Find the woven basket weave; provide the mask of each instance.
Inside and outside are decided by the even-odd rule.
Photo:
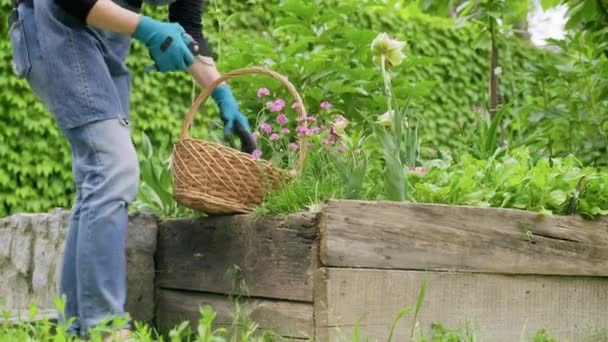
[[[213,215],[226,214],[247,213],[262,202],[269,191],[279,189],[286,180],[300,174],[304,164],[307,150],[306,136],[299,140],[298,159],[294,170],[289,171],[280,169],[268,161],[255,159],[250,155],[227,146],[206,141],[190,138],[188,134],[195,114],[218,85],[235,77],[250,74],[260,74],[272,77],[280,81],[300,105],[296,109],[301,116],[306,117],[306,111],[301,98],[293,85],[283,76],[273,71],[259,67],[250,67],[236,70],[226,73],[206,88],[198,97],[187,114],[182,127],[179,140],[174,146],[171,164],[173,180],[173,195],[176,201],[192,209]]]

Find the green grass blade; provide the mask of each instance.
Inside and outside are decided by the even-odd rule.
[[[413,338],[414,331],[416,324],[415,324],[418,319],[426,293],[427,285],[427,279],[425,278],[422,285],[418,298],[415,310],[410,337],[411,338]]]
[[[391,342],[393,337],[396,326],[399,321],[408,313],[413,309],[411,307],[407,307],[400,311],[396,317],[395,318],[393,322],[390,330],[389,333],[388,341],[386,342]]]
[[[357,320],[354,325],[354,328],[352,342],[360,342],[361,340],[360,336],[360,332],[359,321]]]
[[[496,114],[492,120],[490,126],[485,135],[485,140],[483,148],[483,152],[487,155],[491,155],[499,146],[499,138],[498,129],[506,110],[510,106],[505,106],[496,112]]]

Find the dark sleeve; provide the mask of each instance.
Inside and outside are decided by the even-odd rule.
[[[96,4],[97,0],[54,0],[56,4],[66,12],[72,16],[76,18],[85,22],[92,7]]]
[[[179,23],[184,29],[198,44],[200,49],[199,54],[204,56],[213,57],[213,52],[207,40],[204,36],[202,30],[202,15],[205,4],[205,0],[177,0],[169,5],[169,21]]]

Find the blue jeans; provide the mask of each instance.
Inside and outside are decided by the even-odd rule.
[[[60,319],[75,319],[71,331],[84,333],[104,320],[125,314],[126,292],[126,236],[128,216],[127,205],[136,198],[139,176],[139,167],[136,153],[130,137],[129,118],[129,98],[130,84],[129,73],[124,63],[130,47],[129,37],[93,29],[75,21],[60,10],[52,0],[36,0],[18,5],[19,19],[12,23],[9,30],[16,75],[28,82],[33,91],[55,117],[70,145],[72,152],[72,170],[76,186],[76,197],[67,235],[60,282],[59,294],[67,297],[66,313]]]

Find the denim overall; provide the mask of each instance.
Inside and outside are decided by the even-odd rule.
[[[72,153],[72,169],[77,191],[68,230],[58,293],[67,297],[66,313],[60,320],[75,318],[71,332],[84,334],[90,328],[99,324],[102,320],[124,314],[126,301],[126,237],[128,216],[127,205],[135,199],[139,178],[139,166],[135,150],[130,137],[129,120],[130,76],[125,61],[130,48],[130,37],[92,28],[76,20],[58,7],[53,0],[24,0],[10,16],[9,33],[16,76],[27,81],[35,94],[53,116],[69,142]],[[171,2],[154,0],[156,5]],[[128,8],[137,12],[140,8]]]

